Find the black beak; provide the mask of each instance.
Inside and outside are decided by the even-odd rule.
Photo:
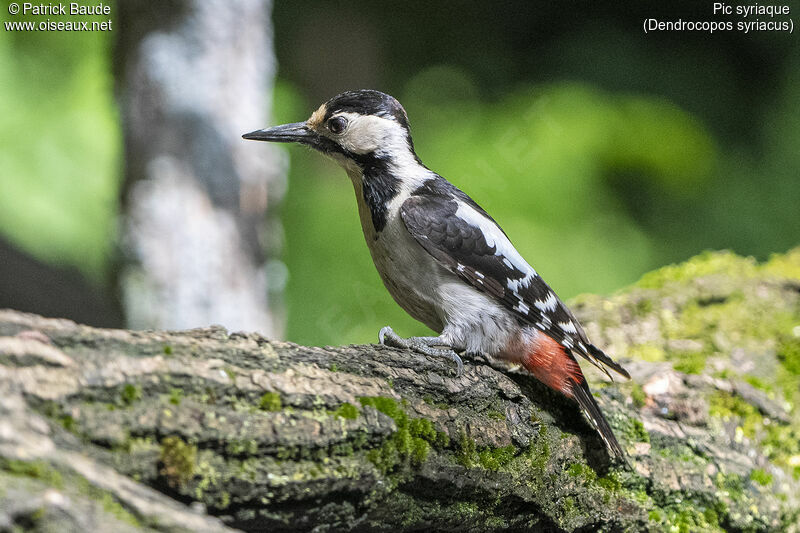
[[[243,139],[276,142],[295,142],[314,146],[320,136],[308,128],[304,122],[298,122],[254,131],[243,135]]]

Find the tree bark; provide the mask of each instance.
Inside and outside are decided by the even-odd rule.
[[[465,361],[465,373],[457,378],[452,364],[407,351],[374,345],[318,348],[273,341],[252,333],[230,333],[219,327],[173,332],[102,330],[7,310],[0,313],[0,530],[60,527],[67,530],[250,531],[489,531],[797,531],[800,493],[797,402],[800,368],[800,252],[799,248],[764,265],[726,253],[708,254],[645,276],[639,284],[609,298],[583,296],[572,304],[593,340],[624,361],[634,378],[631,382],[607,383],[599,372],[586,369],[600,405],[628,455],[630,465],[610,464],[602,443],[571,401],[555,394],[524,373],[481,358]]]
[[[283,318],[280,298],[285,270],[277,259],[280,248],[280,224],[272,209],[284,193],[287,165],[280,160],[282,154],[268,146],[257,149],[242,142],[241,135],[267,123],[275,65],[272,44],[269,0],[175,0],[156,2],[133,0],[120,3],[115,64],[125,143],[125,178],[122,231],[123,262],[119,282],[127,323],[132,328],[181,328],[220,323],[232,328],[258,330],[273,336],[281,336]]]

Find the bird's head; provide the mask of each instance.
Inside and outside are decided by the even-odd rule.
[[[406,112],[397,100],[391,96],[375,90],[359,90],[341,93],[323,104],[305,121],[262,129],[243,135],[244,139],[278,142],[293,142],[309,146],[331,157],[348,169],[354,164],[361,168],[377,161],[389,162],[401,165],[419,161],[415,155]]]

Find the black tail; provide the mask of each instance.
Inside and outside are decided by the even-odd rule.
[[[609,368],[628,379],[632,376],[618,363],[605,354],[605,353],[595,346],[588,343],[587,348],[590,355],[591,356],[586,358],[611,377],[604,367]]]
[[[616,438],[606,419],[602,413],[585,380],[580,383],[575,383],[572,389],[573,396],[576,400],[591,423],[596,429],[612,455],[626,463],[626,455]]]

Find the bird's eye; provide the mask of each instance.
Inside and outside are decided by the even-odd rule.
[[[328,129],[334,134],[341,134],[345,129],[348,123],[346,118],[340,116],[331,118],[328,122]]]

